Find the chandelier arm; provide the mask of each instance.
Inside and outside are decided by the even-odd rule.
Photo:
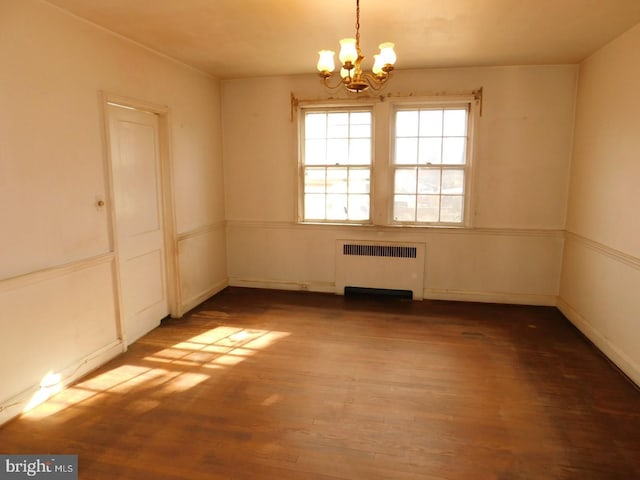
[[[345,83],[340,77],[335,85],[331,85],[328,80],[332,77],[330,76],[323,76],[321,75],[324,86],[330,90],[336,90],[345,84]]]
[[[383,77],[379,77],[372,74],[368,72],[364,72],[361,77],[362,79],[366,81],[369,86],[372,90],[377,91],[382,90],[386,85],[389,78],[389,74]]]

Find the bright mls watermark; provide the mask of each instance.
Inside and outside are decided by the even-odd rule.
[[[52,480],[78,480],[78,455],[52,455],[44,454],[42,455],[0,455],[0,480],[18,480],[29,479]]]

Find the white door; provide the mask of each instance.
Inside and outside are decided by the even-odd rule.
[[[124,337],[128,345],[159,325],[161,319],[168,315],[162,198],[157,114],[109,104],[108,109],[114,201],[115,228],[124,324]]]

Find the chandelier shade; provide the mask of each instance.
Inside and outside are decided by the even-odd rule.
[[[360,47],[360,0],[356,0],[356,38],[345,38],[339,41],[341,47],[338,57],[341,65],[340,70],[341,81],[332,86],[329,82],[336,67],[334,58],[335,52],[330,50],[320,50],[317,68],[324,84],[331,89],[337,89],[342,85],[348,90],[354,92],[361,92],[368,89],[379,90],[384,87],[393,69],[397,58],[394,49],[394,43],[386,42],[379,45],[380,52],[373,56],[374,62],[371,72],[363,72],[362,67],[363,56]]]
[[[334,58],[335,52],[330,50],[321,50],[319,53],[319,59],[317,65],[318,71],[330,71],[332,72],[335,68],[335,63]]]
[[[343,65],[348,64],[354,64],[357,60],[359,55],[357,46],[356,39],[352,38],[346,38],[339,41],[341,47],[339,55],[339,60]]]

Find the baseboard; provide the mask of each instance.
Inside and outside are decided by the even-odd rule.
[[[62,379],[55,389],[50,389],[44,388],[39,385],[34,385],[15,396],[4,401],[0,406],[0,425],[24,413],[25,409],[38,393],[39,394],[38,403],[42,402],[53,395],[109,361],[120,354],[125,350],[125,345],[121,340],[117,340],[88,355],[57,373],[61,374]]]
[[[306,291],[320,293],[335,293],[335,284],[328,282],[303,282],[281,281],[254,279],[244,279],[232,277],[229,280],[229,286],[252,288],[257,288],[278,290],[299,291]]]
[[[424,299],[435,300],[443,300],[473,302],[529,305],[550,306],[556,306],[557,297],[553,295],[542,295],[484,292],[452,290],[424,289]],[[330,282],[300,282],[253,279],[245,279],[230,277],[229,286],[296,291],[306,291],[322,293],[336,293],[335,284]]]
[[[525,294],[497,292],[484,292],[476,291],[454,290],[424,289],[424,299],[472,302],[508,304],[546,306],[556,306],[557,298],[555,295],[547,295]]]
[[[604,336],[601,332],[594,328],[589,321],[562,298],[558,298],[557,307],[568,320],[581,332],[633,382],[640,387],[640,366],[631,360],[626,354],[622,352]]]
[[[191,310],[199,305],[214,295],[218,293],[228,286],[230,285],[227,279],[225,279],[217,283],[205,291],[183,302],[180,306],[179,315],[172,315],[173,318],[179,318],[187,312]]]

